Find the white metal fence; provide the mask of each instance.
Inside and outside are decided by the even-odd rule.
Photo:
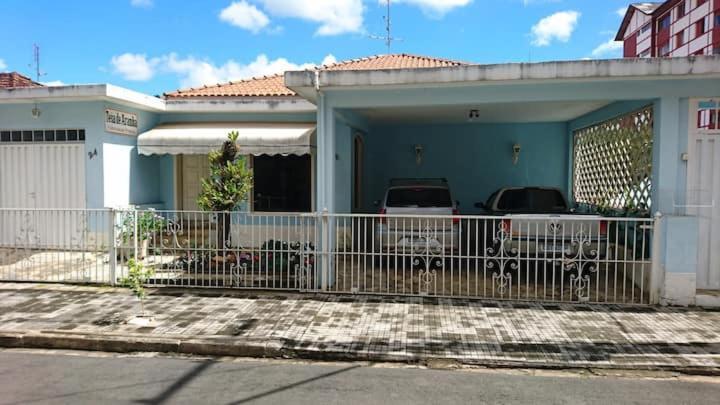
[[[657,302],[653,287],[653,219],[576,216],[402,216],[346,214],[297,214],[211,213],[195,211],[110,210],[0,210],[0,280],[114,283],[128,273],[128,261],[133,258],[154,271],[149,286],[173,286],[291,290],[362,294],[409,295],[547,301],[647,304]]]

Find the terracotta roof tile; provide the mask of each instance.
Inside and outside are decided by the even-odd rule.
[[[43,87],[43,85],[34,81],[31,79],[17,72],[9,72],[7,73],[0,73],[0,88],[28,87]]]
[[[196,88],[183,89],[164,94],[166,98],[217,97],[271,97],[296,96],[295,92],[284,86],[284,74],[279,74],[268,76]],[[466,63],[444,59],[405,54],[393,54],[389,55],[380,55],[350,60],[322,66],[316,68],[322,70],[371,70],[394,69],[413,69],[447,67],[466,65]]]

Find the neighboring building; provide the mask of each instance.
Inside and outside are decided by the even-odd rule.
[[[624,42],[624,57],[678,57],[696,55],[707,55],[720,54],[720,0],[670,0],[663,2],[652,2],[634,3],[629,6],[615,40]]]
[[[7,73],[0,73],[0,88],[7,88],[30,87],[43,87],[43,85],[34,81],[28,77],[25,76],[17,72],[9,72]]]

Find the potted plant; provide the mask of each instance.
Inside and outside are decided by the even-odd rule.
[[[119,235],[120,245],[119,254],[121,258],[128,259],[135,256],[135,229],[138,233],[137,242],[137,259],[143,259],[148,255],[150,240],[155,234],[164,230],[167,224],[166,219],[156,213],[154,209],[150,209],[146,211],[130,211],[125,214],[122,221],[119,226]]]
[[[238,156],[237,140],[240,135],[236,132],[231,132],[219,151],[214,151],[209,154],[210,170],[210,177],[201,181],[201,192],[197,201],[200,208],[204,211],[215,212],[217,216],[217,223],[216,236],[218,252],[228,245],[231,225],[231,217],[230,212],[236,209],[239,204],[247,199],[252,186],[252,173],[246,167],[244,159]]]

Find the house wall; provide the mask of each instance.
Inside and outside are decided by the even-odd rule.
[[[567,193],[568,175],[568,162],[567,123],[536,123],[532,124],[456,124],[371,126],[369,133],[365,138],[366,160],[364,175],[364,211],[373,212],[377,209],[372,202],[382,199],[389,180],[397,177],[424,178],[447,178],[455,199],[460,201],[460,211],[465,214],[475,214],[481,212],[473,206],[475,202],[483,202],[497,189],[508,186],[541,186],[558,187]],[[512,163],[512,146],[518,142],[522,148],[517,166]],[[415,145],[423,145],[423,159],[420,165],[416,164]]]
[[[139,132],[155,126],[156,118],[154,114],[127,107],[105,102],[64,102],[62,103],[39,103],[38,107],[41,111],[40,118],[33,118],[30,112],[33,104],[0,104],[0,121],[3,127],[18,129],[80,128],[86,130],[85,151],[85,183],[87,208],[101,208],[111,206],[125,206],[129,204],[156,204],[160,199],[159,189],[162,183],[162,177],[151,175],[160,171],[160,158],[138,156],[135,149],[136,137],[105,132],[104,111],[107,108],[138,114]],[[88,154],[94,155],[91,159]]]

